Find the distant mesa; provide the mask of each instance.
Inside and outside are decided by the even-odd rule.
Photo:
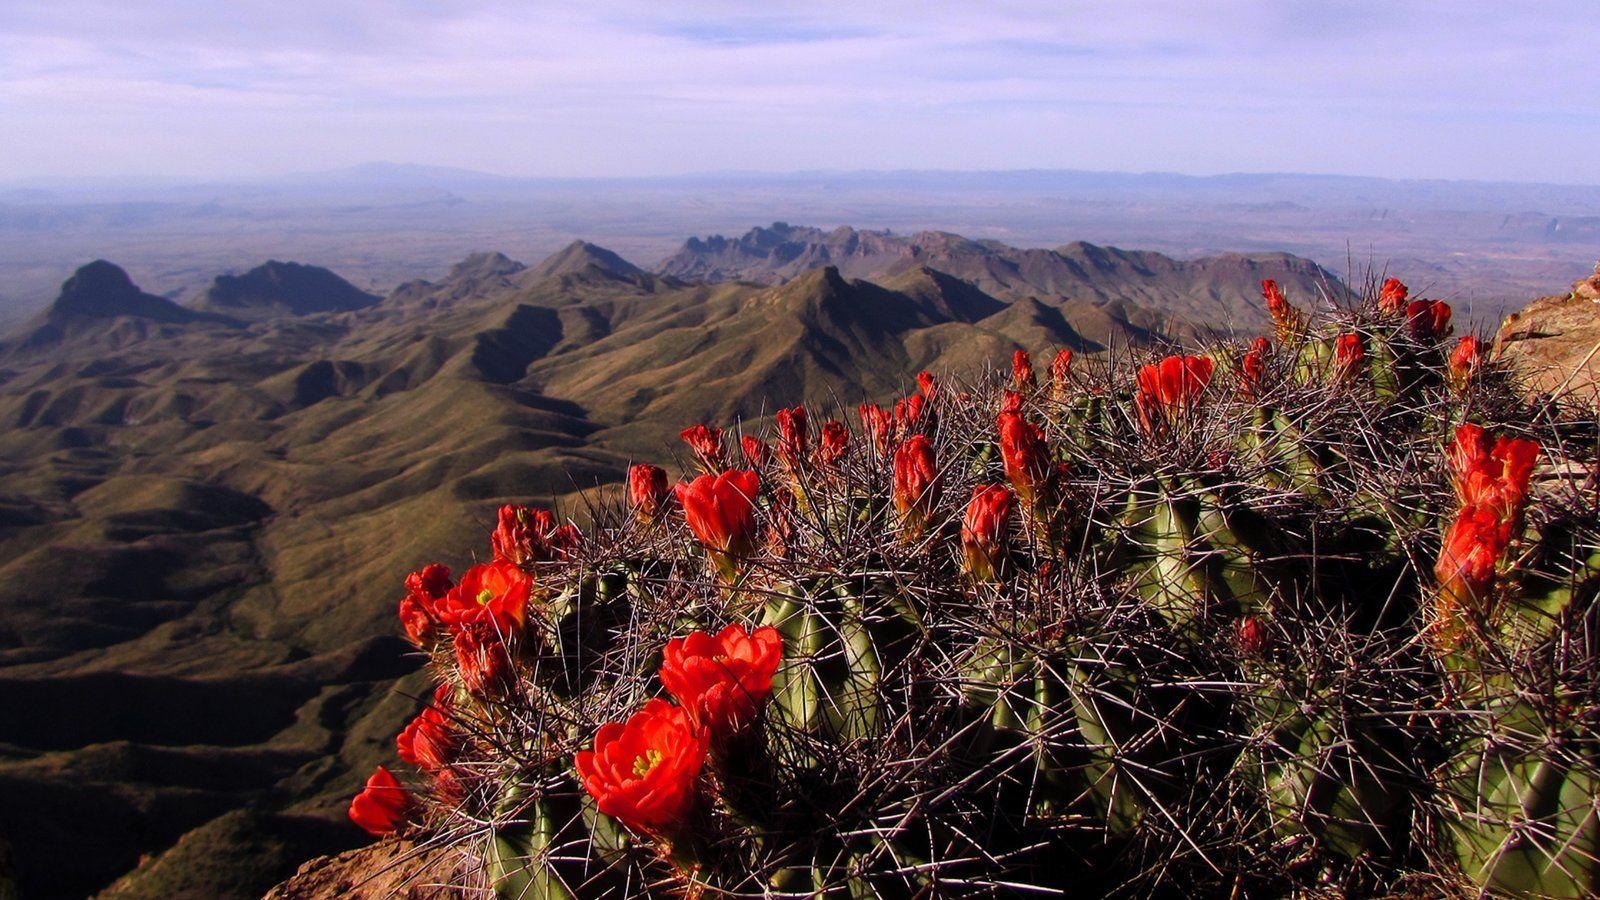
[[[273,260],[239,275],[219,275],[195,304],[196,309],[220,313],[231,317],[252,320],[319,313],[342,312],[365,308],[380,301],[381,297],[362,291],[330,270],[315,266]]]
[[[626,278],[645,274],[643,270],[608,249],[578,239],[531,269],[531,278],[542,279],[597,270],[605,274]]]

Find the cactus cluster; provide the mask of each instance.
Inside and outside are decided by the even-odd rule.
[[[400,617],[440,681],[437,694],[397,743],[419,776],[409,788],[381,769],[350,809],[375,834],[405,828],[476,860],[463,877],[504,897],[760,896],[815,897],[1376,895],[1394,891],[1576,898],[1600,892],[1600,518],[1593,414],[1526,402],[1473,336],[1451,341],[1448,305],[1415,299],[1393,278],[1351,308],[1298,308],[1269,281],[1262,292],[1278,326],[1273,340],[1055,357],[1042,384],[1023,350],[1007,373],[942,384],[924,372],[906,399],[814,428],[803,406],[778,412],[773,431],[686,428],[690,477],[670,491],[664,469],[635,465],[624,495],[589,511],[585,533],[539,509],[505,507],[492,541],[494,559],[453,579],[436,565],[411,576]]]

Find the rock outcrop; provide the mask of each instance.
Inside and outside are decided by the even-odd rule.
[[[378,900],[382,898],[404,898],[408,900],[454,900],[468,896],[481,896],[481,892],[457,888],[458,849],[432,849],[406,841],[389,839],[337,855],[313,859],[302,865],[293,876],[267,893],[263,900]]]
[[[1579,403],[1600,403],[1600,265],[1594,276],[1577,281],[1569,294],[1543,297],[1507,317],[1495,340],[1494,357],[1509,362],[1522,372],[1530,391],[1545,396],[1563,397]]]

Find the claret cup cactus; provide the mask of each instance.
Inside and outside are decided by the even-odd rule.
[[[770,432],[751,423],[694,424],[683,432],[692,463],[673,487],[665,469],[641,463],[583,531],[538,508],[502,509],[489,560],[460,574],[430,565],[407,579],[400,619],[439,681],[435,695],[397,741],[403,778],[381,768],[351,806],[351,818],[375,834],[401,830],[462,853],[462,887],[524,898],[776,896],[789,897],[1464,895],[1580,898],[1600,893],[1600,523],[1593,412],[1525,402],[1475,339],[1451,342],[1450,310],[1391,279],[1353,308],[1316,309],[1263,285],[1277,333],[1245,344],[1054,357],[1043,385],[1022,349],[1007,374],[960,383],[922,373],[904,400],[859,407],[860,430],[801,406],[780,411]]]

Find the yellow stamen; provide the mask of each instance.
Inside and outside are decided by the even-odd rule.
[[[495,596],[494,591],[487,589],[481,591],[476,597],[476,601],[481,605],[485,605],[491,601]]]
[[[633,766],[633,772],[638,778],[643,778],[651,771],[653,767],[661,762],[663,758],[662,751],[655,749],[650,749],[635,759]]]

